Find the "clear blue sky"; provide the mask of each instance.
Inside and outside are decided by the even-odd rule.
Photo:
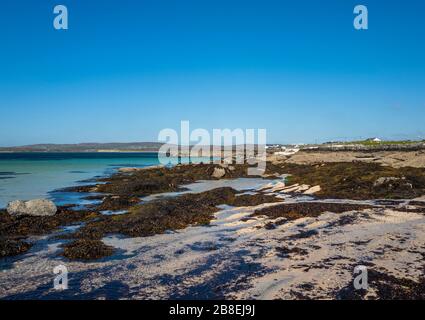
[[[156,141],[159,130],[169,127],[179,129],[180,120],[191,120],[191,128],[267,128],[269,142],[310,142],[373,136],[388,138],[416,138],[425,136],[425,1],[417,0],[320,0],[275,1],[263,0],[150,0],[146,1],[114,0],[31,0],[2,0],[0,4],[0,146],[42,143]],[[53,28],[53,6],[64,3],[69,9],[69,31],[58,31]],[[369,12],[369,31],[356,31],[353,27],[353,9],[356,4],[368,5]]]

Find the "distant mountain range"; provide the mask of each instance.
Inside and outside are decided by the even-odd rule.
[[[157,152],[163,144],[155,142],[135,142],[133,143],[91,143],[69,144],[40,144],[28,145],[13,147],[0,147],[0,152],[103,152],[122,152],[126,151],[131,152]]]

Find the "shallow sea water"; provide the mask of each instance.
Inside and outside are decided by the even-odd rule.
[[[48,198],[60,205],[68,203],[80,203],[81,195],[65,192],[52,192],[55,190],[71,186],[90,183],[91,179],[112,174],[119,167],[145,167],[159,164],[158,153],[57,153],[0,153],[0,208],[6,207],[9,201],[18,200],[27,200],[39,198]],[[181,162],[187,162],[189,159],[182,159]]]

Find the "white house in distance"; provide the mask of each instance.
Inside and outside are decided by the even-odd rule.
[[[285,156],[289,156],[294,154],[298,152],[300,149],[298,145],[297,145],[293,148],[287,148],[283,146],[281,147],[281,151],[275,152],[274,151],[274,155]]]

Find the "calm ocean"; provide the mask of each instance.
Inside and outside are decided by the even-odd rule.
[[[83,180],[91,179],[95,177],[108,175],[114,172],[118,167],[143,167],[159,164],[157,153],[0,153],[0,208],[5,207],[9,201],[16,200],[26,200],[38,198],[49,198],[60,204],[72,202],[71,194],[51,192],[54,190],[79,184],[84,184]]]

